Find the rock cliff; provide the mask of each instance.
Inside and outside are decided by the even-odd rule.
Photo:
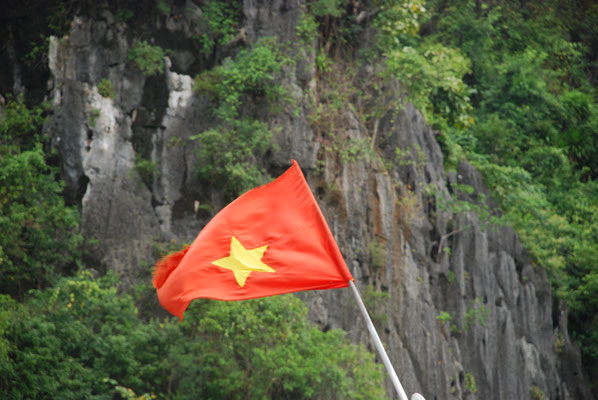
[[[420,392],[428,399],[591,399],[576,346],[569,341],[565,311],[553,302],[545,270],[531,264],[515,233],[510,228],[490,225],[473,211],[453,211],[451,202],[475,202],[480,208],[493,207],[479,172],[463,161],[455,172],[445,173],[442,153],[434,133],[413,106],[400,101],[400,89],[393,83],[371,91],[373,101],[383,106],[374,126],[362,124],[357,104],[347,104],[336,116],[344,128],[335,139],[345,143],[366,143],[352,158],[332,149],[331,140],[309,119],[327,83],[315,71],[316,43],[295,47],[295,63],[285,66],[277,78],[294,100],[294,108],[264,116],[273,133],[274,146],[264,162],[275,176],[296,158],[306,175],[362,293],[407,393]],[[173,240],[190,242],[216,210],[225,205],[222,195],[203,186],[194,172],[198,144],[188,139],[213,124],[210,98],[193,92],[193,77],[235,53],[234,46],[218,48],[211,56],[199,55],[194,38],[204,30],[194,1],[175,2],[167,16],[136,6],[132,20],[119,22],[108,3],[100,2],[74,17],[67,35],[50,39],[48,95],[53,113],[45,128],[59,152],[69,199],[80,205],[84,235],[97,240],[93,260],[119,272],[126,283],[147,277],[148,263],[154,262],[153,244]],[[297,43],[296,28],[304,7],[301,0],[244,0],[238,42],[252,43],[269,35],[281,43]],[[354,341],[373,346],[348,289],[300,294],[309,305],[310,317],[323,329],[343,327]],[[163,73],[146,78],[126,56],[137,37],[170,50]],[[97,86],[103,78],[113,83],[113,95],[103,96]],[[353,73],[366,83],[374,74],[374,65]],[[19,90],[19,68],[14,68],[13,86]],[[459,185],[471,185],[473,194],[458,191]],[[139,158],[149,161],[151,168],[139,169]],[[363,46],[367,46],[369,31],[365,28]],[[18,36],[10,44],[18,46]]]

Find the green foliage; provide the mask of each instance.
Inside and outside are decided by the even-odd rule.
[[[68,33],[71,28],[71,23],[73,19],[75,7],[73,7],[75,3],[70,0],[59,0],[52,3],[51,7],[47,10],[46,17],[46,27],[42,28],[44,33],[40,34],[37,40],[30,43],[30,49],[24,57],[25,63],[32,68],[45,68],[47,64],[47,59],[50,40],[50,36],[62,37]]]
[[[453,318],[453,316],[449,313],[445,311],[443,311],[438,315],[436,316],[436,320],[441,322],[444,323],[450,322]]]
[[[260,167],[259,161],[270,147],[271,134],[266,124],[260,121],[247,118],[240,120],[234,120],[224,128],[210,129],[190,138],[201,143],[198,152],[196,172],[203,180],[210,182],[216,186],[222,186],[228,195],[235,196],[265,182],[268,174]]]
[[[563,334],[559,331],[554,330],[556,331],[553,334],[553,347],[556,353],[562,353],[565,343],[565,338]]]
[[[347,55],[354,54],[359,39],[359,35],[363,28],[356,20],[358,11],[364,8],[362,4],[358,2],[353,2],[346,0],[314,0],[308,2],[303,10],[303,14],[297,27],[297,33],[303,44],[310,44],[314,37],[318,38],[317,46],[321,52],[336,59],[340,58],[342,53]]]
[[[407,97],[424,115],[428,123],[441,132],[440,140],[447,155],[445,159],[447,168],[454,169],[462,156],[461,141],[470,141],[469,135],[463,135],[463,130],[475,122],[472,112],[471,96],[476,92],[465,81],[465,77],[471,73],[471,61],[460,49],[435,40],[426,39],[416,35],[419,29],[422,17],[428,15],[422,1],[408,2],[393,0],[383,0],[379,11],[374,19],[373,25],[377,29],[376,44],[376,53],[384,57],[385,68],[381,75],[386,79],[397,79],[401,84]]]
[[[384,243],[379,241],[377,237],[368,243],[368,247],[371,265],[376,269],[379,269],[384,267],[386,263],[386,247]]]
[[[91,110],[89,116],[89,124],[91,127],[95,127],[96,125],[97,120],[101,115],[101,110],[96,108],[95,108]]]
[[[118,8],[115,13],[115,18],[117,22],[125,22],[131,19],[134,15],[133,11],[127,8]]]
[[[135,164],[133,168],[139,175],[144,183],[149,187],[151,187],[152,180],[155,173],[157,169],[157,164],[138,155],[137,155],[135,160]]]
[[[422,206],[417,195],[408,184],[406,188],[405,186],[399,184],[400,192],[396,205],[398,208],[401,221],[401,227],[406,238],[410,237],[411,226],[422,219]]]
[[[348,398],[384,398],[382,387],[373,382],[380,382],[380,369],[370,367],[371,356],[347,343],[345,334],[340,331],[331,331],[324,333],[310,326],[306,319],[307,310],[304,304],[291,295],[248,301],[228,303],[224,302],[196,301],[182,325],[182,329],[200,340],[185,344],[179,350],[183,356],[181,371],[197,371],[187,377],[197,376],[204,379],[180,379],[179,386],[189,389],[189,395],[182,398],[247,398],[257,399],[268,398]],[[204,381],[205,385],[197,385],[197,381]],[[248,394],[245,388],[252,388],[252,392]]]
[[[42,137],[39,131],[43,122],[42,111],[39,107],[28,109],[21,99],[17,101],[9,99],[0,123],[0,233],[0,263],[1,267],[0,280],[0,293],[6,293],[18,297],[23,296],[27,290],[36,287],[42,287],[55,280],[57,274],[68,270],[72,267],[82,240],[78,230],[78,217],[75,210],[65,205],[62,195],[63,185],[55,180],[55,171],[47,165],[41,143]]]
[[[195,80],[195,91],[209,95],[215,103],[214,115],[218,123],[216,127],[200,133],[191,138],[200,144],[198,153],[197,174],[204,180],[223,187],[228,195],[234,196],[266,181],[267,174],[260,166],[260,161],[271,146],[271,133],[266,123],[250,117],[241,115],[241,108],[247,96],[264,98],[271,103],[281,98],[284,91],[282,87],[274,83],[274,78],[281,70],[282,65],[289,61],[271,40],[262,40],[251,48],[241,50],[235,60],[226,59],[223,64],[197,76]]]
[[[436,316],[436,320],[444,327],[449,325],[451,332],[460,334],[469,330],[473,326],[477,324],[483,328],[490,317],[490,309],[483,304],[480,298],[476,298],[471,301],[463,317],[464,321],[464,325],[458,324],[455,320],[455,315],[445,311],[441,311],[439,315]]]
[[[171,12],[171,8],[167,1],[163,0],[156,0],[155,6],[158,13],[164,16],[169,16]]]
[[[386,323],[388,317],[385,308],[386,304],[388,304],[388,300],[391,296],[387,291],[377,290],[373,285],[369,284],[365,289],[362,296],[364,304],[369,312],[371,319],[375,322]]]
[[[374,146],[375,137],[371,138],[363,137],[350,137],[347,127],[353,122],[352,115],[356,116],[364,127],[369,114],[360,109],[356,109],[354,105],[356,101],[365,101],[367,97],[362,93],[362,86],[358,76],[358,70],[352,65],[340,61],[334,62],[325,53],[321,52],[316,57],[316,63],[320,72],[318,85],[312,99],[313,105],[309,117],[312,128],[322,141],[322,149],[331,157],[342,163],[354,163],[360,161],[369,161],[379,157]],[[347,108],[355,113],[351,115],[347,112]]]
[[[442,334],[446,337],[448,333],[447,330],[448,328],[452,334],[459,334],[463,332],[457,325],[454,321],[455,319],[454,315],[446,311],[441,311],[439,315],[436,316],[436,319],[440,325],[441,330]]]
[[[234,39],[240,25],[242,13],[241,3],[221,0],[207,1],[201,7],[201,13],[200,18],[205,27],[206,32],[197,37],[201,45],[201,51],[204,55],[209,56],[213,53],[215,47],[225,45]]]
[[[6,398],[117,399],[263,399],[267,398],[336,399],[385,399],[384,375],[371,354],[362,347],[350,344],[344,332],[336,330],[322,332],[308,322],[306,305],[291,295],[240,302],[194,301],[181,324],[172,318],[156,319],[139,313],[131,296],[119,292],[119,278],[110,273],[97,279],[89,270],[81,270],[73,277],[58,277],[80,263],[77,258],[81,241],[75,211],[65,206],[61,196],[62,185],[54,180],[54,172],[45,162],[38,131],[43,121],[41,109],[29,109],[21,102],[9,101],[2,113],[0,129],[0,260],[2,267],[0,279],[0,391]],[[229,117],[224,111],[222,121],[250,141],[256,139],[255,132],[264,128],[259,121]],[[137,159],[136,168],[140,173],[153,170],[154,166],[149,160]],[[144,284],[132,290],[146,303],[148,286]],[[262,90],[260,81],[248,81],[245,91]],[[20,303],[4,293],[20,297]]]
[[[0,389],[9,398],[79,398],[112,399],[117,394],[124,398],[140,398],[134,393],[144,393],[143,398],[210,399],[320,398],[335,399],[385,399],[381,367],[374,365],[373,356],[361,347],[350,344],[343,332],[335,330],[324,333],[308,323],[306,306],[296,297],[289,295],[240,302],[194,301],[181,324],[172,319],[141,321],[131,296],[117,294],[117,277],[111,274],[94,280],[90,273],[83,271],[73,278],[61,279],[54,288],[34,292],[26,303],[20,304],[5,296],[0,297]]]
[[[476,385],[475,378],[471,373],[467,372],[466,374],[465,372],[465,387],[468,392],[472,393],[476,393],[477,389]]]
[[[372,159],[376,153],[371,149],[370,142],[365,138],[350,138],[348,141],[336,140],[332,142],[332,150],[338,154],[343,163],[354,163],[358,161]]]
[[[23,58],[26,65],[33,68],[37,68],[44,64],[46,58],[48,53],[50,41],[50,36],[40,35],[38,41],[31,42],[29,51]]]
[[[398,79],[405,89],[410,100],[423,112],[430,123],[439,127],[448,126],[464,127],[472,124],[470,97],[472,90],[463,80],[463,76],[470,72],[470,61],[458,49],[449,47],[437,42],[415,40],[414,35],[419,31],[420,18],[425,12],[422,1],[408,2],[386,0],[381,2],[381,7],[374,20],[374,27],[378,30],[377,45],[378,51],[386,58],[386,67],[385,76]]]
[[[483,229],[491,222],[494,224],[502,223],[499,219],[491,216],[486,197],[484,193],[475,193],[474,188],[468,185],[457,184],[455,183],[450,186],[451,193],[448,197],[435,190],[433,186],[427,188],[429,193],[436,193],[437,210],[448,213],[453,217],[469,213],[475,214],[479,220]]]
[[[144,76],[151,76],[161,74],[164,70],[164,62],[165,52],[161,47],[152,45],[145,41],[140,41],[128,51],[128,59],[134,62],[141,71]]]
[[[0,229],[3,233],[0,237],[0,261],[2,265],[2,273],[0,277],[0,292],[20,296],[29,288],[44,286],[55,279],[56,272],[69,268],[81,242],[81,236],[77,233],[78,221],[76,211],[66,206],[61,196],[62,186],[54,180],[54,174],[46,164],[41,146],[18,154],[8,154],[0,157]]]
[[[115,96],[114,95],[114,91],[112,83],[109,79],[105,78],[101,79],[97,86],[98,87],[98,91],[101,96],[110,98]]]
[[[316,64],[317,70],[321,73],[330,73],[332,70],[332,66],[333,62],[332,61],[327,54],[323,52],[319,52],[316,56]]]
[[[280,72],[283,65],[291,61],[284,56],[274,41],[268,38],[260,41],[250,48],[241,50],[234,60],[226,59],[223,64],[200,74],[195,79],[195,90],[200,93],[210,95],[216,102],[215,116],[224,123],[229,123],[239,116],[239,112],[243,102],[243,96],[249,95],[256,96],[264,96],[269,100],[274,101],[279,100],[284,90],[278,85],[274,83],[275,75]]]
[[[451,126],[460,128],[470,126],[472,122],[470,98],[473,90],[464,83],[463,76],[470,72],[470,64],[468,59],[458,50],[434,43],[429,45],[424,44],[419,48],[405,46],[397,50],[392,50],[387,53],[387,65],[386,76],[398,79],[406,90],[410,100],[423,112],[428,122],[438,127]]]
[[[71,26],[72,18],[74,13],[73,2],[68,0],[58,0],[54,6],[47,15],[48,15],[46,19],[50,30],[54,35],[61,36],[68,32]]]
[[[43,108],[39,106],[29,108],[25,103],[23,97],[15,99],[8,95],[6,105],[0,111],[0,155],[8,152],[17,153],[23,150],[32,150],[43,139],[40,133],[41,128],[45,119],[43,115]]]
[[[382,13],[376,17],[379,51],[386,56],[386,76],[398,78],[406,89],[409,99],[422,109],[428,121],[443,131],[440,137],[448,167],[455,167],[460,158],[466,157],[482,171],[486,182],[504,212],[504,220],[515,227],[535,264],[544,266],[552,278],[555,294],[566,300],[571,310],[569,325],[580,342],[586,364],[597,376],[598,334],[598,310],[595,260],[598,255],[597,191],[598,125],[595,84],[588,80],[589,61],[596,58],[595,50],[586,45],[593,41],[587,21],[581,10],[559,1],[550,1],[545,5],[509,1],[496,5],[465,0],[430,1],[422,15]],[[475,211],[485,218],[489,215],[483,198],[474,204],[466,200],[469,194],[460,194],[460,188],[454,188],[450,199],[437,198],[438,210],[454,214]],[[466,313],[466,326],[479,320],[484,314],[480,305],[473,304]],[[422,16],[427,19],[427,36],[413,35]],[[451,231],[439,241],[438,258],[441,253],[444,241]],[[393,27],[393,21],[412,21]],[[574,41],[572,32],[586,39]]]
[[[407,2],[399,0],[378,0],[373,2],[380,7],[373,22],[373,26],[378,32],[376,39],[378,50],[383,54],[393,49],[398,49],[406,45],[406,43],[411,41],[411,37],[419,31],[420,25],[420,19],[425,10],[423,0],[416,0]]]
[[[442,311],[436,316],[436,320],[440,325],[441,330],[443,335],[446,337],[447,333],[446,329],[449,328],[451,332],[455,333],[462,333],[458,326],[454,322],[454,315],[446,311]]]
[[[459,107],[455,102],[441,103],[458,112],[443,113],[433,107],[428,108],[449,123],[438,125],[444,130],[441,137],[447,159],[454,165],[458,157],[465,157],[484,173],[485,180],[504,213],[504,219],[515,227],[535,264],[545,267],[552,280],[555,294],[566,301],[571,310],[569,324],[580,343],[584,360],[594,378],[598,375],[598,305],[593,299],[598,297],[596,258],[598,254],[597,190],[598,166],[598,110],[595,80],[596,36],[595,16],[588,14],[594,7],[553,0],[541,4],[506,1],[499,5],[464,0],[437,1],[427,3],[429,19],[426,37],[401,38],[402,44],[420,51],[438,45],[456,50],[468,63],[460,63],[449,57],[449,63],[462,66],[452,70],[456,77],[465,72],[464,79],[471,88],[470,97],[472,124],[456,124]],[[418,93],[426,90],[415,88]]]
[[[598,338],[594,333],[598,327],[598,319],[596,315],[598,304],[595,300],[598,287],[595,283],[598,272],[594,266],[598,255],[596,240],[598,233],[598,222],[596,210],[598,209],[598,184],[591,182],[581,183],[575,176],[565,158],[553,148],[537,152],[537,168],[529,168],[539,174],[537,179],[523,167],[500,167],[494,164],[484,163],[479,164],[496,197],[509,212],[505,216],[518,231],[526,248],[533,257],[534,262],[545,267],[552,279],[556,294],[566,300],[571,309],[570,324],[577,338],[581,341],[583,353],[593,360],[598,353]],[[547,161],[545,165],[547,169],[540,171],[543,161]],[[559,164],[553,160],[560,160]]]
[[[322,17],[326,16],[339,18],[342,15],[344,6],[344,0],[315,0],[311,2],[310,1],[309,5],[311,13],[316,17]]]
[[[90,273],[84,272],[73,278],[62,279],[55,287],[37,292],[24,304],[8,302],[4,319],[0,323],[3,327],[2,338],[7,345],[7,362],[1,365],[0,389],[10,398],[54,398],[58,396],[67,399],[87,398],[112,399],[112,384],[103,378],[110,378],[125,386],[143,390],[150,381],[155,388],[165,387],[168,376],[164,364],[166,342],[164,328],[150,324],[140,324],[131,297],[117,295],[116,278],[112,276],[92,281]]]
[[[331,151],[336,151],[344,146],[345,138],[343,134],[347,123],[344,111],[357,94],[356,81],[356,71],[349,66],[339,62],[335,63],[331,63],[325,54],[320,53],[322,58],[321,60],[315,59],[320,72],[318,85],[312,111],[309,117],[313,129],[322,137],[329,137],[337,148]]]
[[[465,332],[471,327],[477,324],[482,327],[485,327],[487,321],[490,316],[490,309],[485,306],[480,298],[476,298],[470,301],[470,304],[464,316],[465,323],[463,328]]]
[[[409,165],[415,167],[421,174],[427,162],[427,158],[425,154],[422,150],[419,144],[414,144],[411,149],[402,149],[399,147],[395,147],[395,156],[393,161],[396,165],[403,166]]]
[[[501,225],[505,223],[503,219],[494,215],[491,213],[484,193],[474,193],[474,188],[468,185],[464,185],[454,183],[449,186],[451,192],[448,196],[443,192],[439,191],[436,185],[428,185],[424,187],[424,193],[428,196],[434,198],[438,215],[436,211],[431,214],[436,217],[450,218],[447,228],[448,232],[442,235],[438,241],[437,249],[436,260],[439,261],[443,253],[450,254],[450,248],[445,246],[448,238],[458,233],[473,228],[472,224],[460,226],[454,226],[458,216],[463,215],[472,214],[477,215],[480,229],[486,229],[489,224],[497,225]]]
[[[303,12],[300,18],[296,28],[296,33],[299,38],[304,45],[310,45],[317,36],[318,25],[313,15],[307,12]]]
[[[535,385],[532,385],[530,389],[530,397],[534,400],[545,400],[546,398],[544,391],[542,389]]]

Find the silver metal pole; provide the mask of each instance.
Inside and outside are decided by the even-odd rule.
[[[354,294],[360,309],[364,317],[368,329],[373,339],[376,348],[385,366],[393,384],[401,400],[409,400],[403,388],[393,367],[370,317],[358,291],[352,279],[349,284]],[[412,398],[412,400],[420,399],[425,400],[420,394],[416,393]]]

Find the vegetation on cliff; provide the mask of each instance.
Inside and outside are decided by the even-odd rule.
[[[61,196],[61,184],[42,149],[44,139],[39,133],[44,111],[39,107],[27,108],[22,101],[9,99],[0,126],[0,224],[3,234],[0,239],[0,390],[6,398],[123,399],[262,399],[266,398],[285,399],[386,399],[382,369],[364,347],[351,344],[342,330],[321,331],[308,320],[306,305],[293,294],[240,302],[194,301],[181,323],[146,304],[155,304],[154,288],[140,284],[134,288],[135,297],[119,292],[119,278],[110,272],[101,277],[81,261],[80,252],[85,248],[78,226],[77,209],[66,205]],[[143,304],[145,312],[140,312],[138,306]]]
[[[363,2],[339,0],[309,0],[297,27],[297,46],[317,45],[316,61],[319,84],[311,119],[315,132],[326,132],[323,151],[336,152],[344,163],[376,155],[369,142],[343,141],[332,134],[345,123],[334,116],[353,97],[369,102],[368,94],[354,83],[360,66],[377,63],[375,83],[399,80],[407,96],[438,132],[448,171],[464,158],[481,170],[506,222],[516,228],[536,267],[548,269],[556,298],[569,306],[569,327],[581,346],[585,365],[596,382],[598,370],[598,106],[596,101],[598,6],[589,0],[574,1],[374,0]],[[305,306],[292,295],[240,303],[196,302],[182,323],[138,309],[148,290],[139,286],[135,297],[117,292],[118,279],[110,274],[94,277],[80,255],[84,247],[75,208],[65,205],[50,144],[40,134],[44,110],[7,96],[0,121],[0,390],[11,398],[82,398],[151,398],[384,398],[381,372],[365,349],[350,344],[342,331],[321,332],[307,322]],[[266,41],[241,47],[232,56],[196,76],[196,90],[214,102],[214,125],[194,137],[201,143],[197,176],[230,197],[266,179],[263,159],[269,150],[272,133],[264,122],[242,108],[247,98],[270,107],[275,103],[293,105],[275,79],[294,56],[282,53],[279,45]],[[198,51],[206,58],[233,41],[242,23],[242,10],[223,1],[206,2],[201,16],[207,28],[198,38]],[[138,37],[128,56],[142,74],[152,76],[163,72],[163,50]],[[49,20],[51,32],[66,32],[72,3],[59,1]],[[360,113],[376,141],[376,108]],[[360,36],[371,27],[376,38],[360,51]],[[133,10],[118,8],[115,18],[123,23],[133,18]],[[164,16],[172,12],[168,1],[156,1],[156,14]],[[35,46],[29,56],[38,60],[45,47]],[[105,81],[102,94],[112,98],[112,83]],[[379,251],[377,242],[370,247],[373,261]]]
[[[598,93],[596,89],[598,20],[598,7],[591,1],[520,2],[516,1],[488,2],[458,0],[428,2],[425,21],[419,34],[403,40],[401,52],[414,53],[434,66],[439,45],[451,50],[442,52],[444,61],[452,65],[455,76],[437,80],[438,74],[432,69],[429,79],[431,96],[420,101],[418,90],[414,90],[413,99],[425,110],[431,110],[429,120],[440,130],[449,169],[453,167],[452,161],[464,156],[480,170],[508,222],[517,230],[535,265],[546,268],[553,283],[554,295],[570,307],[569,325],[580,344],[585,363],[594,377],[598,376],[598,271],[595,262],[598,258]],[[469,93],[460,96],[448,90],[446,80],[456,82],[458,93]],[[407,67],[414,56],[404,56]],[[468,114],[467,121],[452,115],[463,115]],[[405,70],[392,64],[399,71]]]

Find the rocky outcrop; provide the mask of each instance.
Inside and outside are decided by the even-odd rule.
[[[368,306],[407,393],[420,392],[428,399],[538,399],[591,399],[576,348],[568,339],[565,313],[554,304],[544,269],[532,266],[512,229],[485,225],[475,212],[454,212],[443,203],[459,196],[462,201],[480,202],[480,193],[489,196],[479,173],[465,162],[455,172],[445,173],[441,151],[434,134],[417,111],[409,104],[386,108],[375,125],[375,134],[361,123],[355,110],[348,106],[339,116],[345,123],[342,140],[367,143],[371,151],[350,159],[322,148],[327,139],[313,129],[308,116],[313,107],[310,97],[317,88],[314,47],[300,45],[296,64],[286,66],[279,79],[293,97],[296,108],[267,116],[276,145],[267,160],[272,171],[282,171],[294,157],[302,166]],[[152,248],[156,242],[168,240],[191,241],[213,213],[224,205],[218,193],[209,192],[194,175],[196,143],[188,138],[211,125],[210,98],[193,93],[193,75],[210,66],[210,60],[198,56],[191,39],[204,29],[193,11],[198,6],[191,1],[173,8],[170,15],[135,15],[145,21],[143,26],[116,21],[108,6],[74,19],[69,36],[52,39],[49,49],[51,120],[46,127],[60,153],[69,197],[80,204],[84,235],[97,240],[94,258],[108,268],[116,269],[127,283],[140,278],[154,259]],[[302,11],[300,0],[260,1],[243,1],[243,40],[253,42],[263,36],[275,36],[280,43],[296,42],[295,28]],[[345,328],[353,340],[371,345],[368,333],[348,289],[299,294],[308,302],[311,317],[322,329]],[[133,38],[142,31],[146,39],[170,49],[163,74],[146,78],[127,57]],[[110,97],[102,96],[97,86],[103,78],[112,82],[114,92]],[[401,98],[399,88],[391,85],[385,89],[380,101]],[[455,190],[456,184],[473,186],[473,195],[461,194]],[[215,53],[213,63],[231,49]]]

